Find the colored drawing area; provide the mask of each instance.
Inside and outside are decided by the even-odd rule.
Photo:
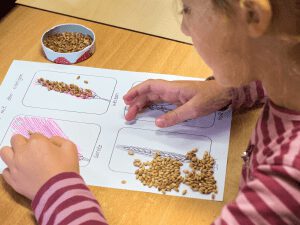
[[[22,135],[28,139],[32,133],[39,133],[49,138],[54,136],[58,136],[72,141],[76,144],[78,150],[78,154],[79,162],[80,166],[87,166],[91,159],[98,137],[100,133],[100,128],[98,125],[73,122],[72,121],[56,120],[49,118],[36,117],[26,116],[19,116],[14,119],[11,123],[2,141],[1,146],[10,145],[10,139],[13,135],[18,134]]]

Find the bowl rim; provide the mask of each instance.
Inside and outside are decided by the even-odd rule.
[[[41,41],[41,45],[48,50],[53,53],[61,55],[70,55],[76,53],[76,54],[79,53],[84,52],[88,49],[90,48],[95,44],[96,38],[95,34],[92,29],[89,28],[83,25],[74,23],[65,23],[63,24],[59,24],[54,26],[47,30],[42,34]],[[62,26],[66,26],[67,25],[79,26],[89,31],[93,34],[93,40],[91,44],[87,46],[83,49],[79,51],[65,53],[59,52],[57,52],[51,49],[44,45],[43,40],[46,34],[55,29]]]

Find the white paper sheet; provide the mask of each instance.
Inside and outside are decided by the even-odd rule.
[[[131,146],[153,150],[161,150],[181,157],[194,148],[198,148],[198,154],[201,158],[204,152],[208,151],[216,161],[215,170],[215,178],[217,182],[218,192],[215,196],[215,200],[219,201],[223,200],[231,120],[231,110],[217,112],[202,118],[191,120],[169,128],[162,129],[155,126],[154,121],[155,117],[172,109],[173,105],[165,104],[152,106],[131,123],[127,123],[124,118],[126,107],[122,99],[123,95],[134,85],[150,78],[160,78],[170,80],[196,80],[193,78],[147,73],[123,71],[84,67],[20,61],[14,61],[11,66],[0,88],[0,146],[9,145],[11,136],[15,133],[30,132],[40,129],[47,133],[60,135],[70,139],[77,145],[80,155],[81,174],[89,185],[158,193],[156,189],[143,186],[135,177],[134,173],[137,168],[132,165],[135,158],[146,162],[152,158],[145,153],[136,153],[133,157],[121,146]],[[68,94],[51,91],[37,83],[37,79],[42,77],[54,81],[60,81],[92,90],[96,97],[91,99],[81,99]],[[185,185],[181,183],[180,192],[167,192],[167,195],[205,199],[211,199],[211,195],[206,195],[195,192]],[[37,127],[31,127],[37,120],[45,124]],[[183,162],[182,170],[188,168],[188,162]],[[0,170],[5,169],[5,165],[0,159]],[[182,196],[181,190],[188,189],[187,195]],[[121,180],[126,180],[127,184],[122,184]]]

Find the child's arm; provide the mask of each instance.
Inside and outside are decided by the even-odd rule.
[[[101,225],[107,225],[98,203],[82,179],[77,173],[71,172],[64,172],[53,177],[44,184],[38,192],[32,202],[32,206],[36,219],[40,225],[52,224],[58,224],[62,225],[66,224],[78,224]]]
[[[260,81],[254,81],[249,84],[241,87],[239,88],[233,88],[232,91],[232,106],[233,110],[237,111],[250,109],[253,108],[260,106],[265,103],[266,99],[266,93]]]
[[[13,136],[11,140],[11,147],[3,147],[0,151],[0,157],[7,166],[2,175],[5,180],[14,190],[28,198],[33,200],[32,205],[38,223],[42,225],[47,224],[51,225],[58,224],[97,224],[102,225],[107,224],[102,214],[101,214],[99,205],[79,175],[79,171],[78,154],[76,146],[71,142],[59,137],[47,138],[39,134],[32,134],[29,140],[20,135]]]
[[[143,111],[143,108],[150,104],[160,102],[166,102],[174,104],[178,106],[177,108],[157,118],[155,122],[158,127],[166,127],[171,126],[189,119],[193,119],[198,117],[207,115],[223,108],[231,104],[234,110],[248,109],[263,103],[266,97],[265,92],[260,82],[256,81],[240,88],[228,88],[220,86],[215,80],[203,81],[177,81],[155,80],[148,80],[129,90],[127,94],[123,98],[125,102],[129,107],[128,111],[124,118],[127,120],[133,120],[139,112]]]
[[[296,167],[291,167],[279,165],[260,165],[253,174],[253,180],[249,182],[246,186],[241,189],[235,201],[229,204],[223,208],[221,215],[212,225],[227,225],[247,224],[271,225],[300,224],[300,162],[300,157],[295,162]]]

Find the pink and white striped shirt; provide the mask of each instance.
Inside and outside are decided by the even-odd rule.
[[[236,110],[248,109],[266,103],[263,112],[257,124],[244,157],[244,163],[239,193],[234,202],[229,204],[224,207],[220,216],[213,224],[216,225],[233,225],[237,224],[250,225],[254,224],[265,225],[271,225],[300,224],[300,113],[285,109],[277,106],[267,99],[261,83],[257,81],[238,89],[233,92],[232,106]],[[50,179],[38,192],[32,203],[32,206],[37,220],[40,225],[68,224],[107,225],[99,205],[79,175],[74,173],[62,173]]]
[[[98,203],[78,173],[66,172],[57,175],[48,180],[40,189],[36,195],[32,203],[32,207],[38,224],[43,225],[79,225],[77,224],[86,225],[107,225]]]
[[[233,102],[233,108],[239,110],[252,107],[260,104],[266,102],[261,116],[258,121],[244,156],[244,163],[243,167],[239,193],[235,200],[224,207],[220,216],[213,224],[216,225],[233,225],[237,224],[250,225],[254,224],[265,225],[271,225],[300,224],[300,113],[279,107],[266,98],[263,88],[260,82],[254,82],[247,86],[236,90]]]

